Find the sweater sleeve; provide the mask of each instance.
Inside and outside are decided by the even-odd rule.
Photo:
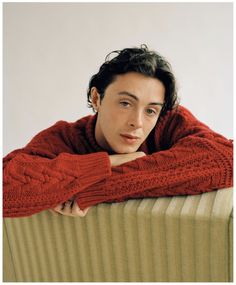
[[[38,134],[25,148],[14,151],[5,157],[3,164],[4,168],[3,173],[3,217],[15,217],[28,216],[33,214],[53,207],[60,203],[64,202],[80,191],[97,182],[111,175],[111,168],[108,156],[106,152],[100,152],[89,154],[80,155],[72,153],[70,144],[67,136],[62,135],[65,128],[64,123],[60,122],[52,127]]]
[[[77,202],[82,209],[98,203],[105,202],[123,201],[129,198],[135,198],[198,194],[222,188],[231,187],[233,183],[233,146],[231,141],[214,132],[208,127],[199,121],[186,109],[182,107],[176,112],[169,112],[163,120],[159,122],[155,135],[156,142],[161,140],[164,149],[120,166],[112,168],[112,175],[104,180],[97,183],[89,187],[85,190],[77,194]],[[157,137],[161,133],[162,139]]]

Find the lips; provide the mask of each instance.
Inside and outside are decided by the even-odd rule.
[[[139,139],[139,137],[128,134],[121,134],[121,136],[129,139]]]
[[[128,134],[123,134],[119,135],[122,137],[124,143],[127,144],[131,145],[133,144],[137,144],[137,142],[138,142],[140,138],[139,137]]]

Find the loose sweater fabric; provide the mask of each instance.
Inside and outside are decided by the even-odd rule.
[[[95,133],[96,115],[87,116],[75,122],[71,123],[60,121],[51,127],[39,133],[24,148],[13,151],[4,158],[3,183],[3,217],[16,217],[29,216],[44,210],[49,209],[74,197],[79,206],[82,210],[88,207],[104,202],[118,202],[133,198],[153,197],[198,194],[232,186],[233,182],[233,148],[232,141],[213,131],[207,126],[195,118],[186,108],[181,106],[170,111],[158,120],[157,124],[139,150],[145,152],[146,156],[134,160],[115,167],[111,167],[109,153],[101,148],[95,140]]]

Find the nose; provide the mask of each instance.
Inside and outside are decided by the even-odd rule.
[[[133,128],[136,129],[141,128],[143,124],[142,119],[142,112],[136,111],[138,112],[133,112],[130,116],[128,121],[128,125]]]

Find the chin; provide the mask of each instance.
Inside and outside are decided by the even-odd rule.
[[[113,149],[116,154],[124,154],[133,153],[137,151],[138,149],[138,147],[129,147],[125,146],[121,147],[123,146],[117,146],[119,147],[114,147]]]

